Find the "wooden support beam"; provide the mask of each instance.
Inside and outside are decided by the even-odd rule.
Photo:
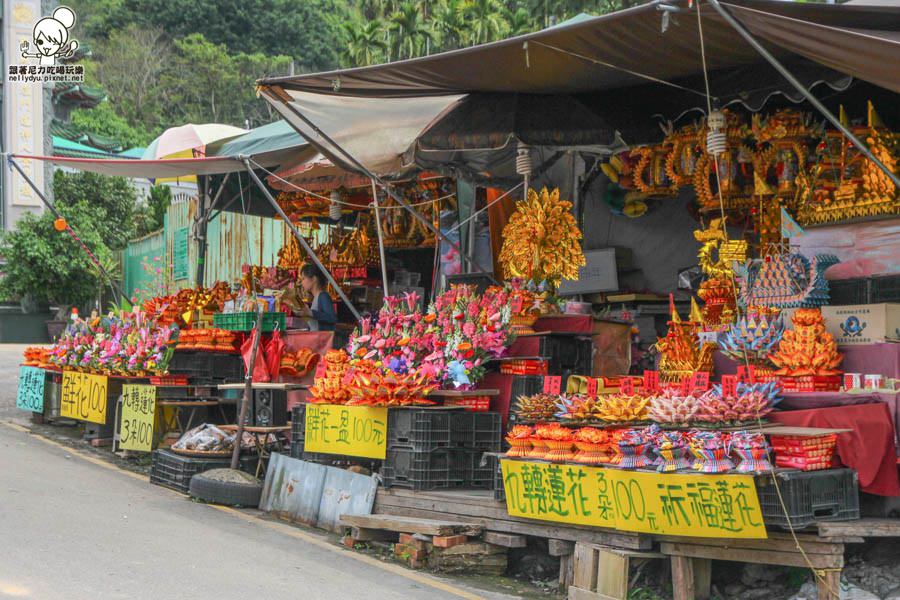
[[[575,542],[567,540],[553,539],[548,539],[548,547],[550,556],[564,556],[574,554]]]
[[[821,572],[817,573],[816,581],[817,585],[817,595],[819,600],[840,600],[840,570],[826,570]]]
[[[820,537],[854,536],[859,537],[900,537],[900,519],[886,519],[866,518],[844,522],[821,522],[817,524]]]
[[[559,588],[564,594],[573,583],[574,577],[574,554],[560,556]]]
[[[527,539],[525,536],[494,531],[486,531],[483,536],[483,541],[496,545],[503,546],[509,548],[521,548],[527,546]]]
[[[391,541],[396,542],[398,538],[398,533],[396,532],[377,529],[372,529],[356,527],[352,527],[350,531],[350,537],[357,541]]]
[[[599,560],[598,555],[593,546],[586,544],[576,544],[574,552],[574,585],[581,589],[591,591],[596,590]]]
[[[694,544],[670,543],[662,542],[660,546],[661,553],[673,556],[725,560],[737,562],[803,567],[822,568],[843,568],[843,554],[813,554],[807,555],[809,562],[798,552],[788,552],[733,548],[724,548],[720,546],[710,546]]]
[[[477,524],[442,521],[422,518],[382,515],[346,515],[341,515],[341,522],[346,525],[367,529],[379,529],[403,533],[418,533],[436,536],[449,536],[457,534],[477,536],[482,533],[483,527]]]

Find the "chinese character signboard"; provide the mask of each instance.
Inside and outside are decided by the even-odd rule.
[[[316,404],[308,404],[306,408],[304,451],[345,455],[379,459],[386,457],[388,408]]]
[[[155,416],[156,388],[150,385],[123,385],[121,424],[119,432],[119,448],[147,452],[152,451],[153,429]]]
[[[509,515],[573,524],[607,527],[621,530],[670,535],[717,538],[767,538],[753,477],[745,475],[668,474],[626,471],[593,467],[503,460],[501,465]]]
[[[28,411],[35,412],[43,412],[44,402],[44,394],[45,370],[34,367],[22,366],[20,369],[16,401],[17,408]]]
[[[189,228],[186,227],[175,230],[173,244],[173,279],[178,280],[187,279],[189,275],[188,270],[189,241]]]
[[[107,419],[108,389],[108,380],[107,376],[66,371],[63,374],[61,394],[60,416],[80,420],[101,424],[105,424]]]

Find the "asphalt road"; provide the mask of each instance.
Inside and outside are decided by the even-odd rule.
[[[317,532],[265,519],[256,511],[240,512],[192,502],[181,495],[149,484],[144,476],[122,471],[95,455],[29,434],[22,425],[24,413],[15,408],[15,386],[21,347],[0,345],[0,598],[30,598],[42,600],[135,599],[185,599],[314,598],[375,600],[379,599],[510,598],[515,596],[479,591],[451,579],[440,579],[340,547],[330,538]]]

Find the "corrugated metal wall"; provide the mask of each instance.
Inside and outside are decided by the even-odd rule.
[[[269,266],[276,265],[278,258],[277,253],[282,247],[290,230],[280,221],[274,219],[224,212],[214,218],[209,224],[207,230],[208,247],[206,260],[205,283],[209,285],[219,280],[232,282],[241,279],[241,268],[243,264]]]
[[[207,232],[208,245],[204,280],[207,287],[217,281],[235,282],[241,279],[241,269],[244,264],[271,266],[277,263],[277,255],[290,231],[283,223],[274,219],[223,212],[214,218],[208,225]],[[187,227],[191,232],[198,207],[196,199],[171,205],[166,213],[164,230],[131,242],[123,254],[123,268],[126,290],[133,295],[135,288],[142,290],[155,289],[152,274],[146,272],[142,265],[144,259],[151,263],[156,255],[165,258],[159,262],[171,271],[174,260],[174,231]],[[188,277],[174,282],[176,288],[194,287],[196,278],[198,249],[196,241],[191,236],[188,248]]]

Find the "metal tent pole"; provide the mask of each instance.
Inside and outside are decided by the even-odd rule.
[[[295,237],[314,263],[322,272],[334,288],[341,299],[348,307],[359,322],[362,318],[360,314],[329,271],[321,262],[307,242],[300,233],[271,194],[258,177],[251,167],[249,158],[245,157],[241,157],[251,178],[262,193],[285,223],[290,229]]]
[[[720,4],[719,0],[708,0],[718,13],[794,87],[821,113],[839,130],[871,161],[875,164],[890,178],[894,185],[900,188],[900,178],[872,153],[870,149],[860,140],[832,113],[816,98],[806,88],[802,83],[798,80],[764,47],[759,43],[745,27]]]
[[[444,240],[475,266],[483,273],[491,273],[475,261],[470,255],[462,253],[460,246],[448,238],[427,219],[406,202],[400,195],[393,191],[387,183],[371,171],[323,131],[314,123],[289,102],[284,102],[276,93],[276,98],[334,149],[344,156],[346,160],[359,170],[362,174],[378,183],[397,203],[409,212],[440,240]],[[491,276],[492,282],[499,285],[497,281]]]
[[[383,240],[383,236],[380,219],[379,201],[377,195],[377,187],[373,178],[371,184],[373,200],[375,223],[378,241],[380,262],[383,282],[384,296],[390,296],[385,256],[385,250]]]
[[[97,258],[77,235],[71,225],[66,222],[66,229],[73,238],[80,244],[99,271],[107,280],[112,291],[120,295],[119,300],[127,299],[128,295],[117,285],[109,273],[102,265]],[[65,220],[56,208],[52,205],[15,160],[11,156],[7,156],[8,163],[20,174],[46,207],[56,218]]]
[[[209,200],[209,175],[204,176],[204,186],[203,194],[200,199],[200,213],[197,220],[198,228],[198,260],[196,276],[196,286],[203,286],[205,277],[205,263],[208,247],[208,227],[212,210],[216,205],[224,190],[228,180],[230,173],[226,173],[215,195],[210,202],[206,202]]]

